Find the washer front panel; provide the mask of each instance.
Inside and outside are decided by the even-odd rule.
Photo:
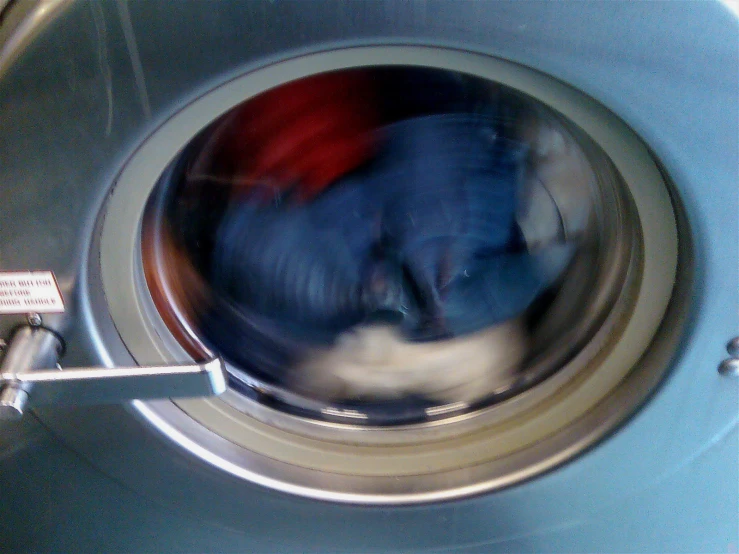
[[[561,78],[616,112],[651,146],[681,193],[694,233],[698,279],[689,331],[670,377],[650,403],[620,432],[573,464],[527,484],[485,497],[435,507],[376,511],[295,500],[230,480],[169,448],[118,407],[39,411],[40,416],[59,438],[91,462],[145,496],[191,516],[193,529],[205,520],[218,525],[191,539],[194,550],[211,547],[220,536],[226,549],[289,553],[332,548],[346,552],[436,550],[448,553],[469,544],[482,552],[539,551],[729,551],[737,542],[737,381],[719,378],[715,368],[726,355],[723,344],[739,330],[739,237],[736,232],[739,194],[737,18],[718,2],[644,3],[370,2],[292,2],[176,3],[155,0],[143,3],[75,3],[32,41],[0,79],[0,118],[3,122],[0,162],[0,267],[15,269],[39,268],[56,270],[68,295],[78,283],[86,289],[86,257],[98,211],[121,165],[156,126],[203,92],[248,69],[308,51],[369,42],[451,46],[507,58]],[[126,354],[104,314],[92,316],[88,299],[81,295],[74,327],[69,327],[69,365],[126,361]],[[54,528],[60,542],[95,511],[92,492],[83,516],[61,508]],[[176,532],[175,520],[143,500],[139,508],[162,522],[158,533]],[[35,511],[29,508],[25,521],[33,521]]]
[[[172,437],[200,424],[251,452],[244,452],[245,467],[238,472],[231,468],[241,460],[228,459],[217,462],[224,469],[272,486],[284,479],[279,489],[320,498],[387,503],[429,501],[482,491],[503,484],[508,480],[495,469],[498,459],[533,446],[571,424],[597,405],[630,372],[648,346],[665,312],[675,279],[677,248],[676,225],[666,187],[658,170],[639,141],[611,113],[566,86],[517,65],[482,56],[440,49],[412,47],[360,47],[301,57],[268,66],[245,75],[211,92],[171,118],[139,149],[122,172],[104,212],[100,259],[103,285],[114,324],[138,362],[155,363],[177,360],[181,348],[170,348],[162,338],[167,333],[138,274],[139,226],[146,202],[158,178],[187,140],[233,105],[272,86],[306,74],[357,65],[373,66],[391,59],[393,64],[434,66],[482,76],[520,90],[550,105],[583,129],[608,154],[625,181],[637,210],[644,253],[634,305],[626,321],[615,327],[619,337],[597,354],[582,352],[579,357],[595,358],[580,375],[565,382],[560,374],[537,388],[559,387],[553,398],[546,398],[527,411],[516,413],[516,405],[527,402],[520,397],[489,410],[493,418],[485,425],[495,431],[477,428],[431,446],[423,431],[394,431],[407,436],[405,445],[372,447],[372,437],[365,443],[360,435],[374,433],[366,429],[348,445],[335,441],[316,441],[280,430],[243,416],[219,399],[177,402],[196,422],[166,432]],[[561,460],[561,456],[550,453],[545,460],[535,457],[507,479],[518,480],[534,472]],[[212,445],[207,460],[222,455],[215,440],[205,440],[200,446]],[[324,484],[325,476],[312,475],[314,469],[334,474],[332,486]],[[297,467],[268,471],[273,459]],[[492,465],[487,478],[485,465]]]

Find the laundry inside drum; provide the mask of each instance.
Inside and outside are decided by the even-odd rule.
[[[196,136],[164,173],[150,200],[142,232],[143,266],[154,302],[170,332],[194,358],[222,355],[229,365],[231,386],[246,398],[302,417],[368,425],[396,425],[443,418],[478,409],[506,399],[545,380],[590,344],[633,278],[639,236],[629,231],[629,200],[611,163],[585,134],[548,107],[520,93],[478,77],[436,69],[397,67],[346,70],[312,76],[271,89],[238,105]]]

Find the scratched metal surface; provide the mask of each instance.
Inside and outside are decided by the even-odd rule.
[[[691,327],[668,382],[628,426],[578,460],[529,483],[485,497],[434,506],[388,509],[337,506],[293,499],[233,481],[171,450],[119,408],[48,410],[18,426],[0,425],[0,473],[4,498],[0,505],[0,551],[237,552],[730,552],[739,545],[738,489],[737,380],[720,379],[715,370],[727,340],[739,330],[739,186],[737,19],[720,3],[532,2],[302,2],[296,1],[206,2],[157,0],[120,2],[76,2],[61,8],[9,66],[0,68],[0,268],[56,270],[73,309],[85,311],[74,293],[99,207],[123,162],[151,130],[198,94],[252,67],[295,54],[345,45],[380,43],[438,44],[499,55],[553,74],[588,93],[619,114],[651,145],[680,190],[693,228],[698,276]],[[68,330],[72,346],[68,363],[100,363],[92,335],[79,325]]]

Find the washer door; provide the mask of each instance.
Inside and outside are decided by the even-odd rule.
[[[185,354],[151,302],[141,266],[140,232],[146,202],[169,164],[195,135],[235,105],[264,90],[302,76],[348,67],[387,65],[428,66],[475,75],[520,91],[559,115],[614,167],[635,223],[634,287],[627,290],[626,314],[609,329],[611,339],[575,373],[561,372],[498,406],[426,429],[356,429],[291,418],[254,402],[245,406],[236,392],[214,401],[135,403],[127,407],[38,410],[39,417],[82,457],[148,498],[240,533],[251,550],[287,552],[307,544],[344,551],[440,549],[495,542],[502,551],[530,548],[518,537],[550,534],[530,549],[633,549],[722,548],[736,536],[736,519],[717,517],[710,545],[704,533],[662,537],[651,543],[654,528],[668,529],[672,485],[681,481],[679,503],[689,506],[699,478],[715,491],[715,514],[734,514],[731,477],[735,472],[736,383],[715,372],[737,323],[736,264],[737,237],[725,234],[737,221],[736,120],[736,19],[720,4],[703,5],[701,18],[716,27],[709,35],[695,32],[689,7],[584,4],[384,3],[126,3],[104,4],[69,3],[55,11],[42,4],[34,13],[37,26],[18,27],[0,65],[4,146],[1,181],[14,187],[0,211],[0,263],[4,269],[52,269],[72,307],[65,318],[69,365],[147,363],[180,360]],[[629,538],[608,525],[644,501],[655,509],[632,524],[636,530]],[[272,491],[350,503],[427,505],[390,512],[321,503]],[[648,404],[613,437],[582,454],[650,397]],[[528,482],[523,481],[576,456],[576,461]],[[671,376],[650,398],[668,368]],[[438,500],[465,497],[452,505]]]
[[[503,400],[465,407],[443,401],[426,409],[426,417],[388,422],[361,410],[328,404],[314,407],[298,399],[232,369],[232,376],[252,391],[233,390],[212,401],[184,401],[170,406],[134,404],[141,414],[178,444],[238,477],[292,493],[335,501],[382,504],[427,502],[485,492],[514,483],[561,462],[569,454],[582,450],[628,415],[643,400],[667,368],[664,362],[639,362],[649,350],[672,302],[663,341],[676,345],[688,305],[673,296],[689,284],[687,228],[678,229],[678,205],[670,199],[670,187],[642,143],[611,114],[577,92],[528,69],[502,61],[441,48],[363,47],[302,56],[248,72],[184,108],[156,131],[127,163],[102,214],[99,253],[95,250],[107,306],[116,329],[135,359],[152,363],[183,361],[188,355],[168,335],[162,307],[152,307],[149,275],[170,270],[172,257],[163,245],[159,270],[148,268],[141,246],[158,242],[155,222],[141,230],[142,216],[158,182],[160,187],[176,177],[166,168],[185,145],[178,139],[196,136],[211,119],[245,98],[303,74],[306,65],[314,72],[361,66],[378,67],[387,59],[403,66],[435,67],[476,76],[528,95],[569,123],[570,132],[542,116],[532,135],[555,134],[564,144],[562,158],[582,158],[583,164],[565,172],[566,179],[546,178],[546,162],[538,161],[536,152],[553,147],[551,139],[530,139],[531,162],[536,180],[556,190],[574,207],[585,201],[581,191],[590,189],[588,209],[573,209],[563,226],[574,229],[582,213],[593,212],[583,234],[583,250],[564,279],[566,290],[558,292],[547,313],[560,313],[548,326],[568,329],[539,342],[544,353],[519,378],[525,383],[496,393]],[[463,362],[452,362],[445,370],[464,372]],[[279,406],[287,404],[302,410],[293,415]],[[581,280],[584,273],[598,276],[588,284]],[[679,262],[678,233],[685,237]],[[678,262],[685,268],[680,279],[676,278]],[[544,369],[549,358],[554,374]],[[214,106],[214,97],[225,102]]]

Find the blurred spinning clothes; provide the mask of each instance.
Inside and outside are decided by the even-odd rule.
[[[436,97],[424,101],[453,113],[425,113],[380,126],[368,78],[359,72],[315,77],[287,85],[246,104],[240,115],[240,138],[234,148],[248,186],[240,187],[217,227],[207,278],[213,289],[212,301],[201,316],[201,329],[212,346],[232,362],[271,381],[282,383],[286,370],[312,346],[331,344],[339,335],[354,326],[384,317],[395,323],[410,342],[445,339],[468,334],[520,315],[557,276],[543,270],[539,258],[528,252],[515,219],[526,148],[502,134],[499,118],[488,110],[469,114],[470,104],[454,104],[435,87]]]

